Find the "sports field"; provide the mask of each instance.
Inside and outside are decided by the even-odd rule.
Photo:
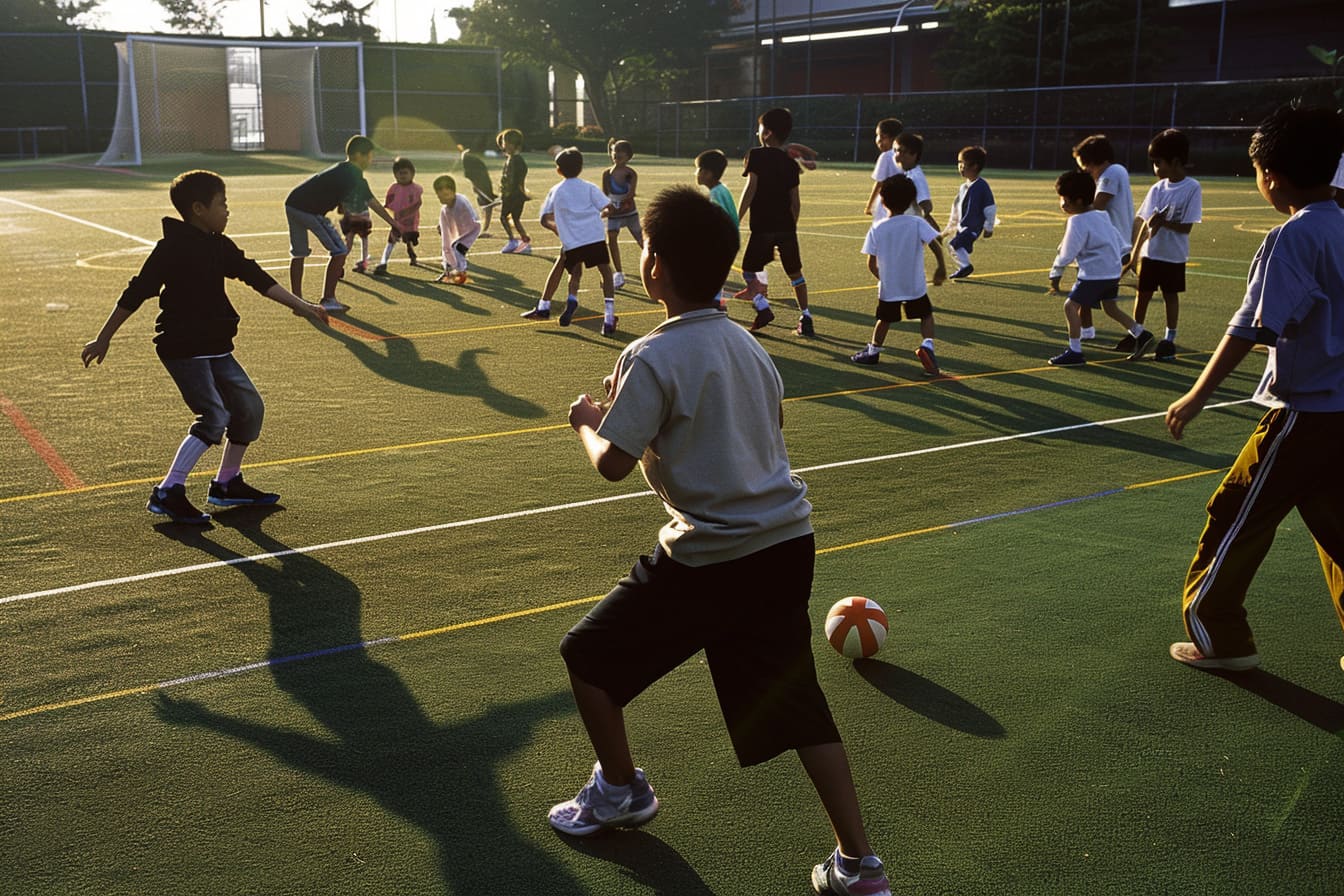
[[[662,318],[632,280],[617,296],[618,336],[602,337],[597,277],[589,275],[575,327],[524,321],[558,246],[538,225],[532,256],[499,255],[502,238],[476,243],[469,286],[436,285],[398,249],[386,279],[349,273],[337,294],[353,308],[329,328],[315,328],[237,283],[229,291],[243,318],[236,352],[267,400],[266,428],[247,456],[247,480],[284,496],[277,508],[222,510],[204,531],[163,522],[143,509],[191,420],[152,349],[152,302],[121,329],[103,366],[84,370],[78,357],[159,235],[175,164],[123,171],[0,165],[0,226],[7,258],[0,305],[0,892],[18,894],[638,894],[760,896],[809,893],[808,869],[828,853],[832,837],[796,758],[737,768],[703,662],[691,661],[634,702],[627,714],[635,753],[664,805],[647,828],[572,842],[549,829],[545,810],[576,792],[593,763],[556,647],[564,631],[652,544],[665,514],[637,476],[613,486],[590,469],[565,418],[577,393],[597,390],[621,347]],[[1164,431],[1162,412],[1194,379],[1240,300],[1248,259],[1278,219],[1246,179],[1204,178],[1204,222],[1195,228],[1175,364],[1130,363],[1098,346],[1082,370],[1046,366],[1065,342],[1060,299],[1042,295],[1063,224],[1049,174],[996,171],[989,159],[1002,226],[975,250],[976,277],[932,290],[943,379],[921,377],[914,324],[894,324],[878,368],[849,363],[871,332],[875,288],[861,255],[868,168],[827,164],[802,178],[801,244],[818,337],[796,338],[791,301],[761,338],[786,381],[785,432],[795,469],[809,484],[819,551],[812,614],[851,593],[875,598],[892,618],[891,638],[876,659],[852,664],[816,638],[818,668],[849,750],[872,839],[899,894],[1323,894],[1344,892],[1339,853],[1344,820],[1344,648],[1311,539],[1295,515],[1285,524],[1248,600],[1265,665],[1246,675],[1205,674],[1169,660],[1167,643],[1183,639],[1178,594],[1210,493],[1259,415],[1245,400],[1261,371],[1254,355],[1177,444]],[[282,199],[319,162],[260,156],[195,160],[227,177],[233,240],[283,280],[288,261]],[[691,162],[634,157],[642,194],[693,177]],[[749,594],[714,621],[749,638],[771,595]],[[959,183],[952,167],[928,168],[941,221]],[[554,180],[545,156],[530,155],[529,189],[539,199]],[[187,491],[202,506],[219,451],[204,457]],[[392,182],[388,155],[368,173],[377,196]],[[425,247],[433,248],[433,192],[426,189]],[[777,264],[770,268],[772,297],[790,294]],[[305,284],[316,297],[323,258],[315,256]],[[1153,178],[1132,171],[1137,205]],[[1122,334],[1098,315],[1103,347]],[[427,187],[438,168],[423,160],[416,179]],[[637,250],[624,243],[626,273],[637,272]]]

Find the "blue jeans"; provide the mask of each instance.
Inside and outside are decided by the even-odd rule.
[[[189,432],[209,445],[219,444],[227,433],[230,442],[239,445],[250,444],[259,436],[264,414],[264,403],[249,377],[231,353],[225,356],[168,360],[162,359],[163,364],[174,381],[187,405],[197,417]]]

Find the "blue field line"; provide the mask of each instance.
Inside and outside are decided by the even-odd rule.
[[[1027,514],[1032,512],[1060,507],[1121,493],[1127,490],[1124,486],[1105,490],[1086,495],[1069,498],[1024,508],[1000,512],[945,525],[938,528],[954,528],[1011,517]]]

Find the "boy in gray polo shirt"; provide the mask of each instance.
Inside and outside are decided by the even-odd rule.
[[[719,310],[718,294],[737,250],[738,234],[725,214],[691,186],[666,189],[646,208],[640,273],[646,292],[666,307],[667,319],[623,351],[606,383],[609,405],[583,394],[570,407],[570,419],[594,468],[609,481],[621,480],[638,465],[670,516],[651,555],[641,557],[627,576],[565,636],[561,646],[578,709],[599,761],[579,795],[550,809],[549,822],[560,832],[583,837],[609,827],[632,827],[652,819],[660,805],[643,771],[634,767],[624,724],[624,708],[644,689],[703,649],[739,764],[757,764],[796,749],[830,819],[839,845],[811,875],[816,893],[890,896],[883,865],[869,847],[845,752],[814,670],[808,609],[815,551],[805,484],[792,474],[781,432],[783,384],[770,358],[749,334]],[[718,623],[723,611],[747,595],[769,595],[774,606],[756,616],[752,639]]]
[[[1252,137],[1249,150],[1261,195],[1289,220],[1270,231],[1252,262],[1245,299],[1199,379],[1187,394],[1169,406],[1165,422],[1177,440],[1221,382],[1257,344],[1269,345],[1269,358],[1257,397],[1271,406],[1209,502],[1208,519],[1184,584],[1183,617],[1191,641],[1171,644],[1172,658],[1198,668],[1238,671],[1256,667],[1260,660],[1243,606],[1251,581],[1272,543],[1279,524],[1295,507],[1313,536],[1337,613],[1344,624],[1344,470],[1339,449],[1344,443],[1344,216],[1334,201],[1330,181],[1344,143],[1344,118],[1334,110],[1283,107],[1261,123]]]

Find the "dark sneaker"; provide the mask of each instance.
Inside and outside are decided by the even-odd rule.
[[[576,311],[577,311],[579,304],[576,299],[567,299],[565,310],[559,316],[559,325],[563,327],[569,326]]]
[[[1176,360],[1176,352],[1174,342],[1164,339],[1158,342],[1155,351],[1154,360],[1161,362],[1168,362]]]
[[[918,359],[922,364],[925,375],[931,377],[939,376],[940,372],[933,349],[921,345],[916,349],[915,354]]]
[[[211,481],[208,494],[207,503],[216,506],[270,505],[279,502],[279,494],[263,492],[245,483],[240,472],[226,483],[221,483],[216,480]]]
[[[855,874],[846,872],[842,866],[838,849],[824,861],[814,867],[811,881],[815,893],[839,896],[891,896],[890,886],[880,859],[873,855],[863,857]]]
[[[380,276],[388,275],[387,265],[380,263],[373,268],[373,275]]]
[[[169,516],[173,522],[194,525],[206,525],[212,520],[209,514],[201,511],[192,505],[186,497],[184,484],[176,484],[165,490],[157,486],[153,488],[146,509],[151,513]]]
[[[772,310],[767,307],[756,312],[755,317],[749,328],[750,332],[756,332],[764,328],[773,320],[775,316]]]
[[[967,278],[972,274],[974,270],[973,265],[969,264],[960,268],[949,276],[949,279],[956,280]]]
[[[619,320],[619,316],[613,316],[612,320],[609,323],[604,321],[601,332],[605,336],[610,336],[615,334]]]
[[[349,310],[349,306],[341,302],[334,297],[326,297],[321,300],[320,307],[329,312],[334,313],[342,313]]]
[[[542,309],[538,307],[523,313],[520,316],[525,319],[532,320],[549,320],[550,316],[550,309]]]
[[[1172,658],[1187,665],[1197,668],[1230,671],[1246,671],[1257,667],[1261,661],[1257,654],[1235,657],[1211,657],[1203,655],[1193,642],[1175,642],[1170,645],[1169,652]]]
[[[1113,348],[1113,351],[1127,353],[1132,352],[1136,345],[1135,337],[1131,334],[1126,334],[1123,338],[1119,340]]]
[[[850,359],[855,363],[870,366],[875,366],[879,364],[880,352],[871,352],[866,348],[851,355]]]
[[[358,273],[365,273],[367,269],[367,262],[362,260],[353,265],[353,270]]]
[[[794,331],[795,335],[807,337],[815,337],[814,321],[810,315],[802,315]]]
[[[558,831],[575,836],[588,836],[606,828],[639,826],[652,819],[659,809],[659,803],[642,769],[636,769],[634,780],[626,788],[599,784],[600,764],[595,764],[587,783],[573,799],[558,804],[549,809],[548,822]]]
[[[1059,366],[1063,367],[1072,366],[1079,366],[1087,364],[1086,359],[1082,352],[1070,350],[1066,351],[1049,359],[1047,363],[1053,366]]]
[[[412,266],[418,266],[418,255],[413,251],[409,245],[407,247],[407,252],[409,260],[409,264]]]
[[[1144,329],[1135,340],[1135,345],[1133,350],[1127,358],[1131,361],[1138,360],[1154,345],[1155,339],[1152,333]]]

